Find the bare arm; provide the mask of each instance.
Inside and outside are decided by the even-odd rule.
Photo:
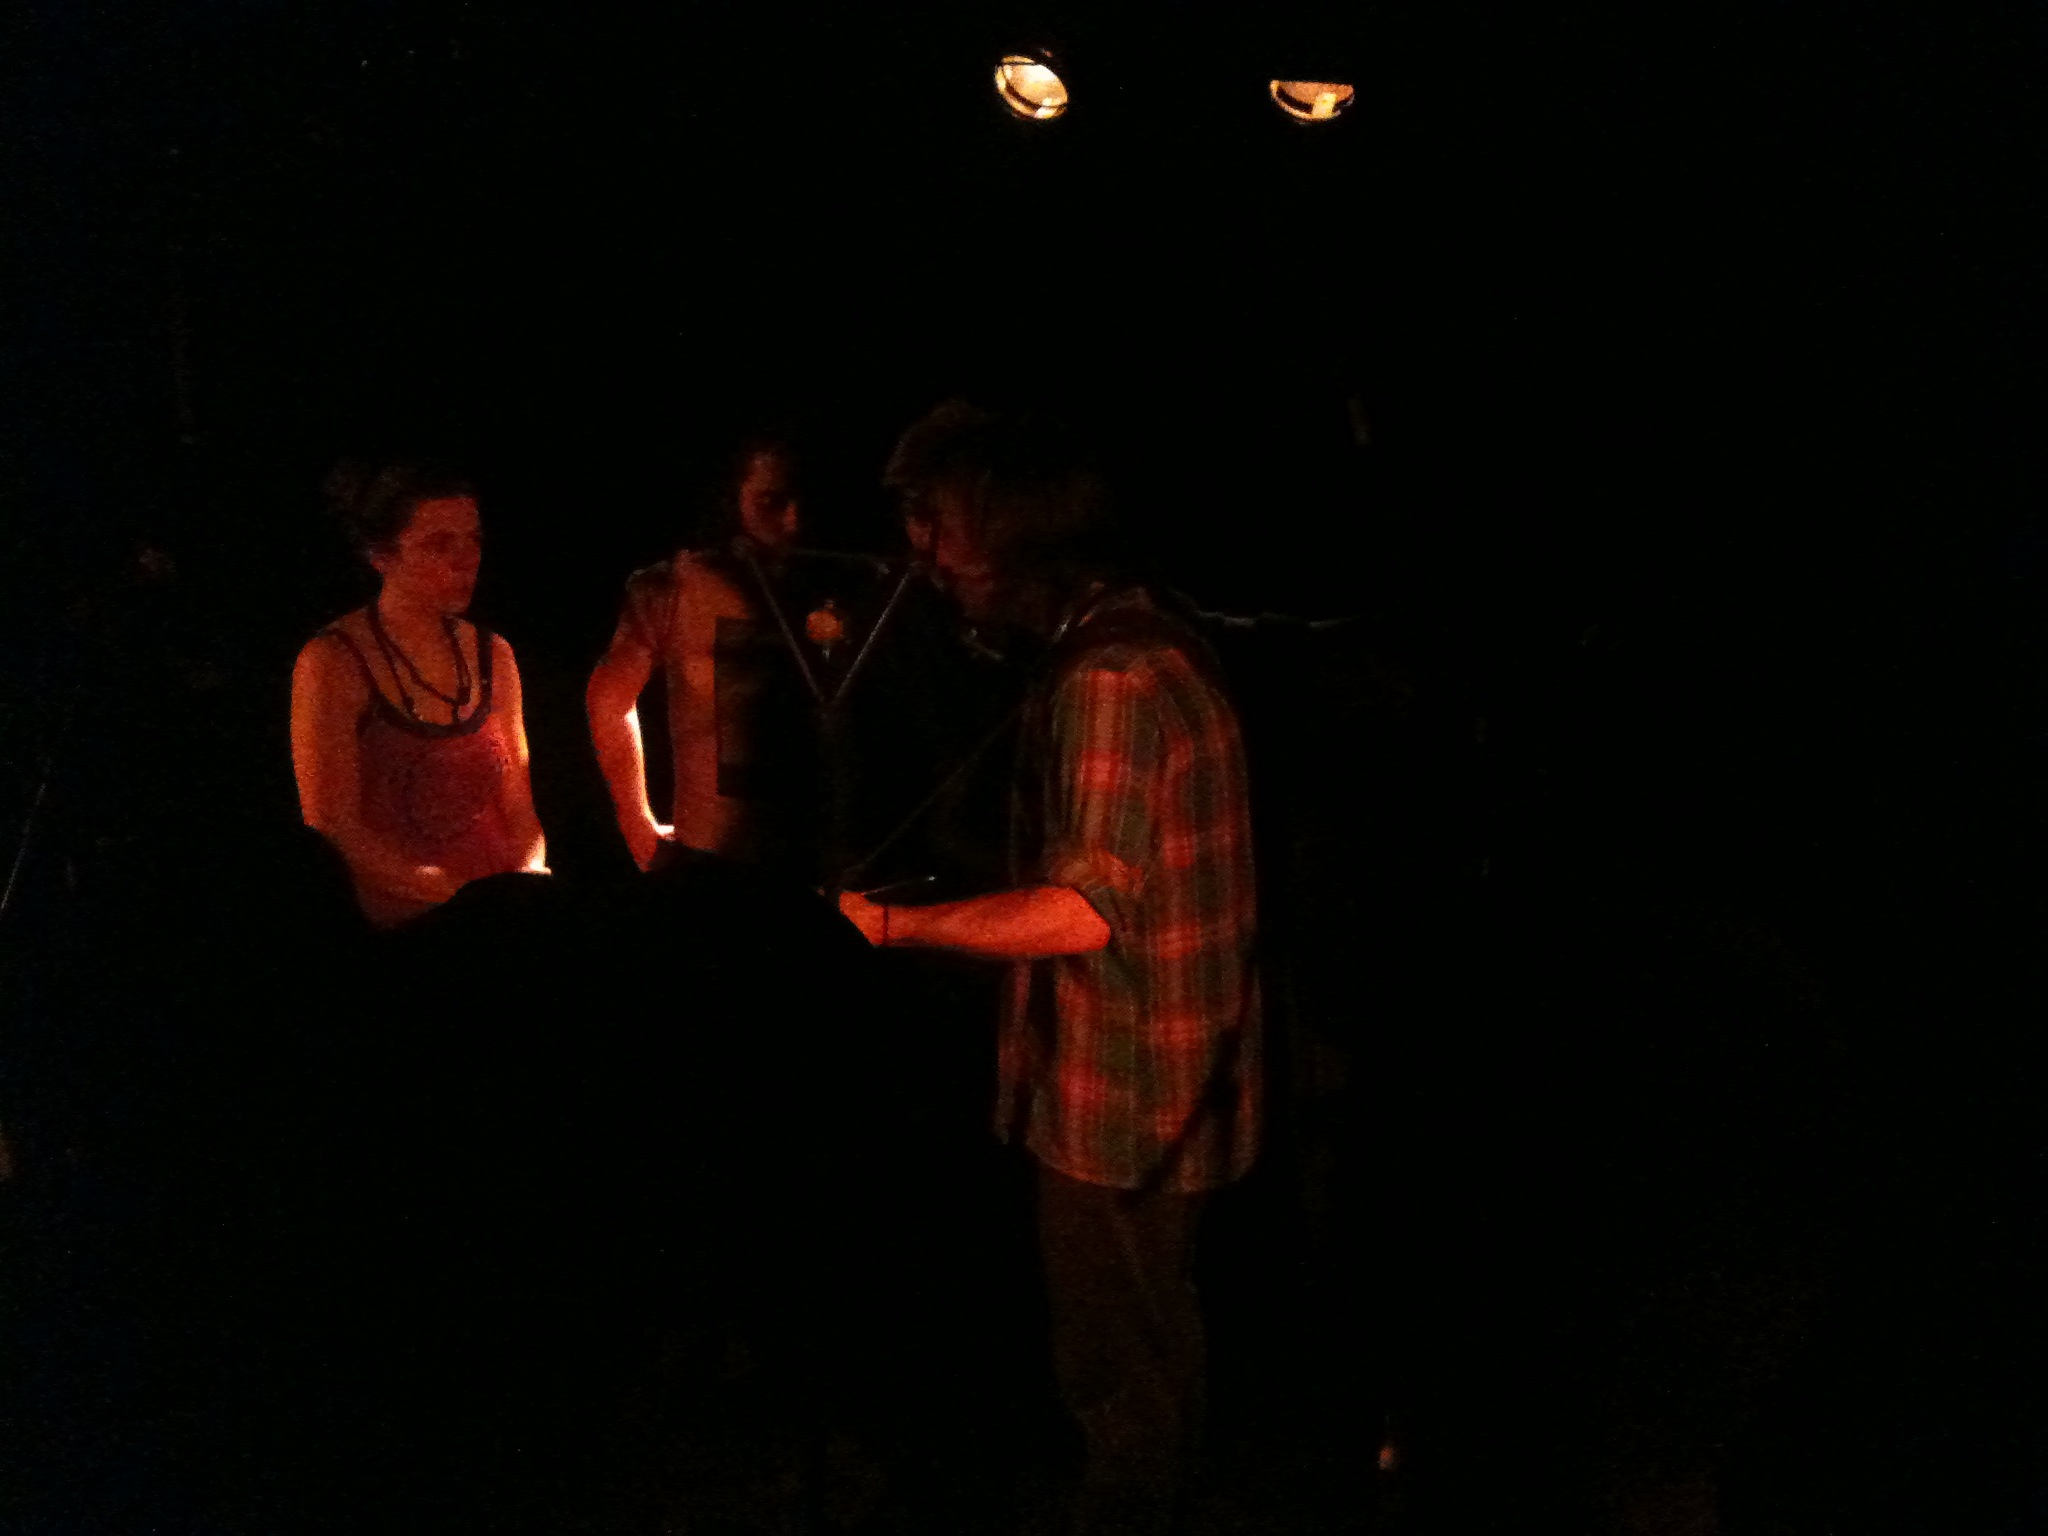
[[[923,906],[881,906],[852,891],[840,895],[840,908],[871,943],[946,949],[994,960],[1028,960],[1100,951],[1110,939],[1109,926],[1085,897],[1068,886],[1039,886],[994,893],[957,902]]]
[[[501,696],[513,757],[504,784],[506,818],[525,872],[547,873],[545,837],[532,803],[529,748],[523,722],[523,692],[511,645],[501,637],[493,636],[494,666],[500,680]]]
[[[644,870],[650,865],[661,841],[672,835],[672,828],[657,822],[647,796],[644,750],[636,704],[652,673],[655,655],[645,644],[622,628],[593,672],[586,689],[586,704],[593,744],[614,805],[616,818],[635,861]]]
[[[1047,883],[941,905],[882,907],[855,893],[842,893],[839,907],[871,943],[948,949],[991,959],[1027,960],[1096,952],[1110,944],[1112,919],[1131,921],[1157,834],[1147,791],[1160,755],[1156,696],[1145,674],[1132,667],[1091,668],[1065,679],[1054,695],[1053,731],[1067,774],[1053,799],[1043,869]]]
[[[360,814],[361,785],[355,725],[368,701],[367,686],[338,640],[318,636],[303,648],[294,667],[291,701],[291,747],[304,822],[331,840],[363,882],[427,903],[446,902],[459,887],[459,882],[442,867],[418,864],[365,825]]]

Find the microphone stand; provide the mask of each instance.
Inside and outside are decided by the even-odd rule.
[[[828,693],[820,680],[775,589],[748,539],[735,539],[733,549],[747,569],[784,642],[813,701],[826,773],[825,814],[821,868],[833,872],[826,881],[825,895],[835,898],[853,870],[845,869],[853,784],[849,756],[845,746],[846,700],[922,567],[915,559],[904,563],[877,617],[869,627],[845,672]],[[895,563],[875,556],[798,548],[791,556],[857,565],[885,576]]]
[[[4,890],[0,888],[0,921],[4,919],[12,904],[56,770],[60,754],[69,734],[83,689],[79,683],[74,681],[61,716],[41,760],[37,785],[21,827]]]
[[[913,561],[906,564],[889,594],[880,613],[866,635],[830,700],[829,707],[836,710],[840,707],[915,577],[920,573],[921,565]]]
[[[826,697],[798,640],[778,597],[761,566],[750,541],[744,538],[733,540],[732,548],[749,571],[764,602],[773,617],[803,681],[816,704],[823,708]]]

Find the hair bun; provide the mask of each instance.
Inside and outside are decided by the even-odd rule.
[[[337,463],[323,479],[321,494],[330,511],[345,522],[353,522],[362,501],[364,493],[375,472],[367,461],[356,458],[346,458]]]
[[[323,480],[322,495],[359,549],[368,552],[390,545],[402,532],[420,502],[436,498],[475,495],[471,481],[452,468],[428,462],[403,460],[380,464],[351,457],[338,463]]]

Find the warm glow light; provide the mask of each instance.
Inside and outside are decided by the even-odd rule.
[[[1305,122],[1329,121],[1352,106],[1356,93],[1353,86],[1339,82],[1274,80],[1270,84],[1271,97],[1288,115]]]
[[[1007,55],[995,70],[995,82],[998,93],[1005,106],[1022,118],[1042,121],[1055,118],[1065,111],[1069,99],[1065,84],[1054,70],[1042,60],[1023,55]]]

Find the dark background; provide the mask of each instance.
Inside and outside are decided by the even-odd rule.
[[[901,425],[942,396],[1052,401],[1093,427],[1160,565],[1206,607],[1357,621],[1317,632],[1274,621],[1227,637],[1250,729],[1282,989],[1273,1156],[1217,1227],[1222,1493],[1286,1530],[1412,1517],[1437,1530],[1603,1519],[1674,1531],[1706,1501],[1729,1530],[2022,1530],[2042,1523],[2040,780],[2048,761],[2039,416],[2042,14],[2038,6],[1354,7],[684,7],[20,5],[4,29],[6,667],[0,799],[18,826],[53,751],[57,770],[5,936],[18,1045],[1,1069],[23,1165],[11,1245],[27,1270],[67,1232],[120,1229],[176,1084],[242,1035],[112,1018],[67,978],[134,968],[95,892],[183,890],[182,920],[234,930],[276,829],[296,820],[283,730],[290,658],[307,633],[363,592],[315,491],[338,453],[431,445],[476,465],[492,544],[477,609],[518,647],[554,864],[570,874],[617,863],[578,710],[625,571],[672,548],[733,430],[771,416],[803,427],[821,542],[886,547],[876,469]],[[1054,124],[1009,120],[987,85],[995,55],[1044,42],[1060,49],[1075,106]],[[1356,81],[1357,108],[1314,129],[1284,121],[1263,92],[1276,73]],[[41,1466],[88,1483],[135,1406],[117,1393]],[[1415,1444],[1399,1497],[1367,1474],[1386,1410]],[[109,1332],[77,1323],[77,1359],[120,1357]],[[51,1325],[35,1327],[47,1372],[75,1378]]]

